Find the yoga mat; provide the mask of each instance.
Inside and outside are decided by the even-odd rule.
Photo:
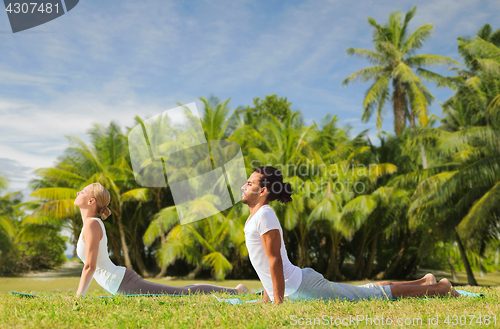
[[[260,301],[260,299],[248,301],[243,302],[242,300],[238,298],[226,299],[221,299],[214,295],[211,296],[215,297],[219,302],[224,302],[228,303],[232,305],[244,304],[253,303]]]
[[[455,289],[458,292],[463,296],[470,297],[480,297],[485,298],[485,295],[482,293],[478,293],[468,292],[463,290]]]
[[[111,298],[119,296],[122,297],[142,297],[147,296],[145,297],[160,296],[165,296],[180,297],[191,296],[189,295],[180,295],[160,294],[133,294],[129,295],[123,295],[109,296],[105,296],[91,297],[83,296],[83,298]],[[41,296],[29,294],[21,293],[22,292],[11,291],[11,295],[16,295],[21,297],[32,298],[54,298],[54,296]]]
[[[224,302],[228,303],[232,305],[236,305],[250,303],[254,303],[260,301],[260,299],[258,300],[245,301],[244,303],[240,298],[227,299],[223,299],[216,297],[218,296],[212,295],[220,302]],[[458,292],[464,297],[480,297],[485,298],[485,295],[482,293],[475,293],[457,289],[454,289]],[[396,301],[400,299],[391,299],[392,301]],[[292,301],[286,301],[289,302],[294,302]],[[424,298],[422,299],[426,299],[428,298]]]
[[[485,298],[485,295],[482,293],[475,293],[462,290],[456,289],[455,289],[461,296],[466,297],[478,297]],[[424,300],[430,298],[435,298],[433,297],[430,297],[426,298],[420,298]],[[398,299],[390,299],[393,300],[400,300]]]

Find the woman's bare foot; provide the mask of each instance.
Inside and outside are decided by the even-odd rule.
[[[240,284],[235,287],[235,288],[238,292],[240,294],[247,294],[249,290],[248,289],[247,287],[242,284]]]
[[[424,275],[423,279],[425,279],[425,285],[429,285],[437,283],[435,276],[431,273],[426,273],[428,274]]]

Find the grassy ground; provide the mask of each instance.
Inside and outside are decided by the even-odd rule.
[[[398,327],[438,328],[451,327],[480,328],[486,327],[491,328],[500,327],[500,292],[499,288],[469,287],[469,291],[485,293],[486,299],[470,298],[408,299],[397,301],[325,302],[320,301],[287,303],[279,306],[256,304],[233,305],[219,302],[212,296],[208,295],[181,297],[125,297],[76,299],[65,292],[52,292],[43,294],[53,298],[22,298],[5,293],[0,293],[0,328],[174,328],[212,328],[216,327],[235,328],[274,328],[284,326],[310,327],[315,321],[318,326],[334,326],[336,320],[339,327],[349,327],[353,328],[376,327],[383,324]],[[93,290],[88,296],[96,296],[103,295],[98,290]],[[255,296],[244,296],[244,300],[255,299]]]
[[[287,303],[279,306],[256,304],[231,305],[219,302],[212,296],[201,295],[182,297],[133,297],[93,298],[75,299],[74,293],[78,284],[79,277],[62,277],[60,278],[0,278],[0,328],[174,328],[210,328],[217,327],[240,328],[272,328],[284,326],[299,327],[310,327],[314,323],[319,327],[343,327],[347,328],[386,327],[443,328],[455,327],[472,328],[493,328],[500,327],[500,287],[459,287],[459,289],[484,293],[487,298],[468,298],[408,299],[396,301],[326,302],[319,301]],[[11,295],[9,290],[14,290],[47,296],[52,298],[23,298]],[[109,295],[93,282],[86,296],[93,297]],[[477,281],[481,284],[489,283],[494,285],[500,278],[498,273],[491,273]],[[158,279],[152,281],[175,286],[189,285],[192,281]],[[219,284],[212,281],[203,282],[233,287],[241,281],[225,281]],[[259,281],[242,281],[250,288],[257,288],[261,286]],[[261,297],[253,295],[240,298],[246,301]],[[234,298],[234,296],[217,294],[218,297]],[[465,283],[463,275],[459,272],[459,281]],[[446,275],[440,275],[436,273],[438,279]]]

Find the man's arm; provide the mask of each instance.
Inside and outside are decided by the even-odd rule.
[[[263,293],[263,297],[262,302],[265,303],[269,302],[270,300],[269,296],[266,290],[264,288]]]
[[[99,245],[101,239],[103,234],[102,229],[100,225],[96,220],[92,220],[89,224],[84,230],[83,235],[85,239],[86,251],[85,259],[86,261],[84,267],[82,271],[81,277],[78,289],[76,293],[77,297],[82,296],[85,294],[92,280],[96,267]]]
[[[278,229],[274,229],[267,232],[261,236],[266,254],[269,260],[271,276],[273,285],[273,290],[274,304],[279,304],[283,302],[284,296],[285,285],[283,268],[283,264],[280,251],[281,247],[281,238],[280,233]],[[265,292],[264,299],[268,293]],[[270,298],[267,296],[268,300]]]

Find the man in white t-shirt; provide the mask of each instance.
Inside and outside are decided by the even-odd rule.
[[[300,269],[289,261],[284,243],[282,229],[274,210],[269,206],[269,202],[276,200],[285,203],[291,201],[292,189],[290,183],[283,183],[282,173],[275,168],[268,166],[255,168],[247,182],[242,188],[242,202],[248,205],[251,212],[244,228],[246,244],[249,254],[250,261],[263,285],[264,290],[263,302],[273,301],[277,304],[282,303],[285,297],[293,300],[310,299],[341,299],[354,300],[375,298],[380,299],[389,299],[402,297],[435,296],[443,296],[450,293],[454,296],[460,295],[451,286],[450,280],[442,279],[438,284],[432,274],[428,274],[421,279],[408,282],[383,282],[359,286],[330,282],[311,268]]]

